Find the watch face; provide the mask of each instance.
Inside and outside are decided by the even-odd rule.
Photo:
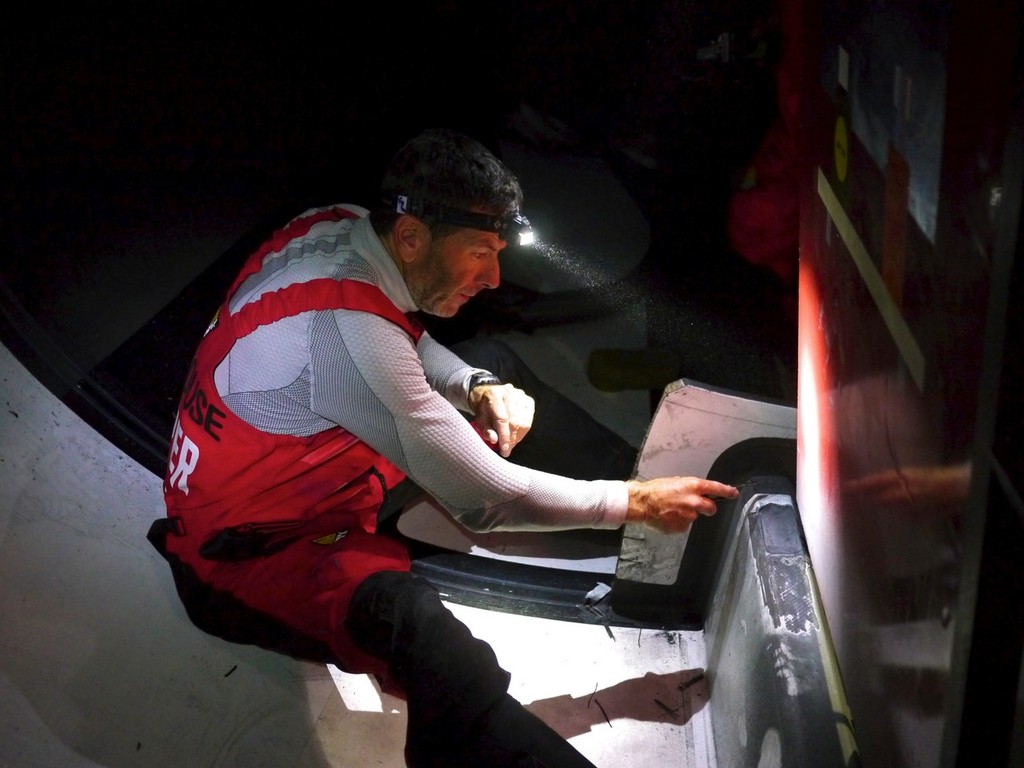
[[[497,377],[491,374],[474,374],[471,378],[469,388],[471,390],[477,386],[488,385],[498,385],[502,383]]]

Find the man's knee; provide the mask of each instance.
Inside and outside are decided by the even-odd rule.
[[[425,579],[407,572],[383,571],[368,576],[354,592],[345,625],[352,638],[363,650],[387,661],[398,682],[405,688],[416,685],[416,676],[437,674],[438,669],[447,669],[450,658],[461,658],[461,663],[451,670],[456,678],[465,675],[494,688],[507,689],[508,675],[499,666],[490,646],[474,637],[467,627],[453,615],[443,603],[436,588]],[[458,686],[469,683],[454,679],[447,682]]]
[[[353,594],[345,621],[346,628],[352,638],[361,649],[378,657],[387,658],[390,654],[398,595],[401,591],[413,588],[412,581],[415,577],[407,572],[395,571],[382,571],[370,575],[359,585]]]
[[[386,571],[370,575],[357,589],[350,604],[346,627],[352,638],[363,650],[385,660],[394,681],[411,702],[432,700],[432,704],[421,711],[425,716],[449,710],[462,723],[490,705],[508,690],[509,674],[499,666],[491,646],[473,636],[468,627],[456,618],[441,601],[438,591],[426,580],[408,573]]]

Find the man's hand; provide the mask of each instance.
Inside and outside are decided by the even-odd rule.
[[[497,446],[501,455],[507,458],[513,449],[526,435],[532,426],[535,406],[534,399],[521,390],[510,384],[476,386],[470,391],[468,401],[475,416],[473,423],[488,442]]]
[[[665,533],[686,532],[698,515],[711,516],[718,510],[714,498],[736,499],[739,494],[738,488],[715,481],[694,477],[667,477],[645,481],[633,480],[627,483],[629,497],[626,522],[643,523]]]

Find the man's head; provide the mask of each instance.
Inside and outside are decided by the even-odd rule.
[[[392,255],[419,310],[448,318],[479,291],[499,285],[498,253],[507,245],[508,226],[518,215],[523,193],[515,176],[481,143],[452,131],[437,129],[424,132],[401,148],[388,166],[381,187],[381,205],[371,213],[371,223]]]
[[[492,153],[478,141],[448,129],[429,129],[410,140],[393,156],[382,179],[380,204],[370,216],[377,234],[387,233],[397,217],[406,213],[416,215],[429,225],[433,235],[441,237],[460,224],[446,220],[445,212],[483,212],[495,217],[512,218],[518,215],[522,202],[522,190],[514,174]]]

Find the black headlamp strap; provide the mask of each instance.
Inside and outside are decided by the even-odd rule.
[[[429,217],[441,223],[496,233],[503,239],[507,240],[511,231],[531,228],[528,220],[519,213],[502,216],[495,216],[436,205],[405,195],[395,195],[391,202],[395,212],[420,217]]]

